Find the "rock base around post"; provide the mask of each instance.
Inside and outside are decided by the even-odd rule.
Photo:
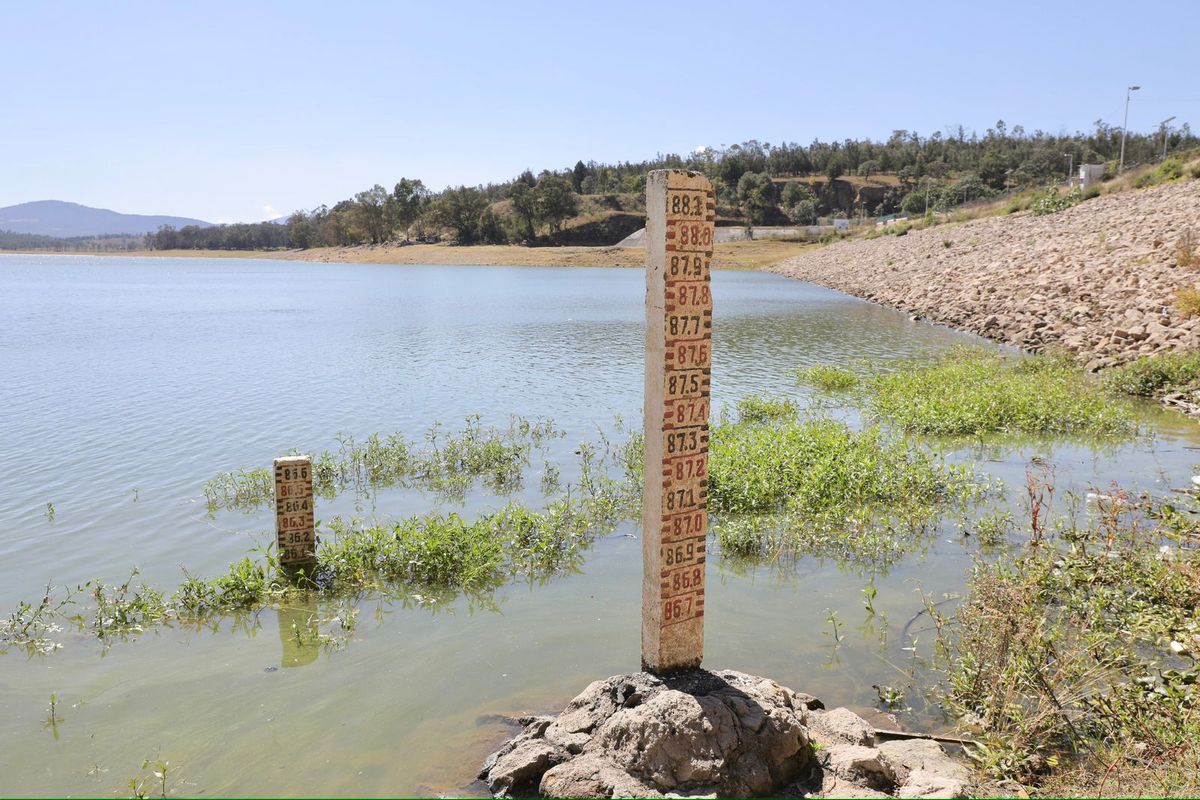
[[[753,796],[828,797],[965,797],[970,773],[930,740],[877,741],[873,726],[844,707],[826,712],[821,701],[766,679],[732,671],[693,670],[663,677],[640,672],[593,682],[556,717],[526,718],[524,730],[487,759],[479,776],[496,796],[594,797]]]

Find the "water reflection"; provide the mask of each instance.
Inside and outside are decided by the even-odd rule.
[[[280,666],[285,669],[303,667],[314,662],[320,654],[320,629],[318,623],[318,604],[314,598],[282,606],[277,610],[278,630],[281,648]]]

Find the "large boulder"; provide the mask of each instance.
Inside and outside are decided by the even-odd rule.
[[[616,676],[590,684],[559,716],[526,719],[524,730],[487,759],[479,776],[497,797],[535,794],[548,797],[785,796],[961,796],[967,787],[959,772],[946,773],[936,754],[961,771],[935,744],[890,752],[876,745],[872,725],[844,708],[823,713],[820,701],[769,680],[734,671],[694,670],[661,677],[645,673]]]

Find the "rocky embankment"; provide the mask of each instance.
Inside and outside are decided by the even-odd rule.
[[[1034,216],[1028,212],[910,231],[907,235],[841,242],[786,260],[772,269],[779,274],[816,283],[1034,352],[1066,351],[1095,371],[1147,355],[1200,347],[1200,318],[1185,317],[1172,305],[1178,288],[1200,283],[1200,261],[1188,268],[1178,266],[1179,245],[1189,231],[1200,244],[1200,180],[1187,180],[1154,188],[1101,196],[1054,214]]]
[[[524,730],[487,759],[479,776],[496,796],[591,797],[853,797],[866,798],[965,797],[970,789],[969,770],[949,757],[936,742],[918,739],[892,740],[846,708],[826,711],[820,701],[763,678],[732,671],[697,670],[661,678],[642,672],[593,682],[556,717],[523,718]]]

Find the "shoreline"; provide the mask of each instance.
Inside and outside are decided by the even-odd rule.
[[[641,268],[645,263],[645,250],[640,247],[597,246],[527,247],[516,245],[481,245],[416,244],[412,245],[369,245],[277,251],[233,250],[153,250],[94,252],[68,252],[39,250],[3,251],[3,254],[122,257],[137,258],[200,258],[219,259],[242,258],[329,263],[399,265],[604,267]],[[715,244],[712,265],[713,269],[762,270],[771,268],[788,259],[820,247],[817,243],[763,239]]]

